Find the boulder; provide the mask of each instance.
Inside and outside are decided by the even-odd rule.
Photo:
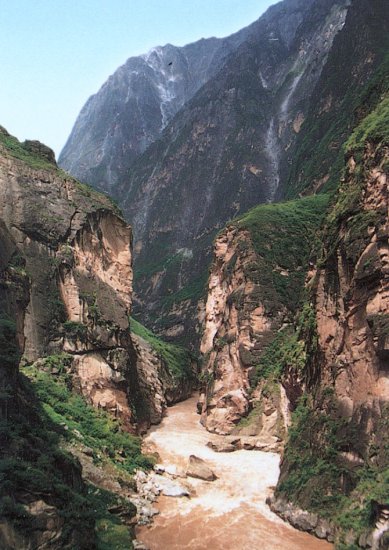
[[[237,448],[236,446],[231,443],[225,441],[217,442],[209,441],[206,445],[216,452],[233,452],[238,449]]]
[[[188,468],[186,472],[188,476],[200,479],[207,481],[213,481],[217,479],[216,475],[206,463],[204,460],[194,455],[190,455]]]
[[[179,483],[168,478],[158,475],[153,475],[153,482],[158,490],[165,496],[177,497],[190,496],[188,489]]]

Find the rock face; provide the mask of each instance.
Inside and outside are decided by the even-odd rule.
[[[140,336],[132,332],[131,337],[136,356],[136,369],[138,374],[139,384],[139,395],[138,399],[140,402],[138,416],[138,423],[139,427],[142,432],[152,424],[157,424],[161,421],[168,406],[188,398],[197,384],[195,368],[192,375],[179,378],[173,376],[164,357],[156,351],[150,343]]]
[[[58,171],[44,145],[22,144],[4,132],[0,161],[0,218],[10,236],[12,246],[4,240],[5,253],[12,255],[16,272],[24,271],[31,278],[28,305],[19,326],[24,349],[24,361],[30,363],[42,357],[63,353],[70,355],[70,372],[73,386],[95,407],[105,409],[123,421],[128,430],[135,431],[138,424],[146,427],[160,421],[166,405],[187,395],[192,390],[189,382],[185,387],[173,382],[169,369],[153,350],[145,351],[147,346],[137,341],[135,347],[130,333],[129,318],[132,300],[132,232],[110,200],[82,184]],[[11,139],[12,149],[7,148]]]
[[[1,483],[0,492],[1,517],[0,522],[0,547],[6,549],[55,548],[66,548],[77,547],[85,550],[95,537],[91,519],[85,518],[83,522],[73,522],[67,526],[67,535],[64,535],[65,520],[62,514],[63,503],[60,489],[50,483],[53,472],[48,470],[46,484],[37,490],[33,474],[27,479],[23,461],[26,455],[35,459],[42,453],[42,441],[37,438],[36,425],[40,426],[41,418],[33,396],[21,381],[18,370],[18,362],[23,351],[25,338],[24,333],[25,312],[29,301],[31,289],[22,248],[18,248],[16,240],[4,222],[0,220],[0,417],[2,428],[0,436],[0,460],[2,464],[2,474],[7,483]],[[78,463],[70,460],[56,448],[55,468],[57,479],[69,494],[81,496],[86,490]],[[54,466],[50,462],[49,449],[52,445],[45,443],[45,464],[48,469]],[[11,430],[17,431],[17,444],[10,434]],[[15,464],[20,479],[19,484],[15,479]],[[14,455],[19,454],[19,461],[15,460]]]
[[[385,297],[387,293],[388,203],[387,196],[389,152],[387,138],[371,141],[357,132],[349,143],[348,167],[337,200],[327,219],[324,260],[309,280],[311,301],[315,315],[316,329],[307,342],[311,348],[310,357],[302,374],[307,382],[308,399],[298,405],[298,413],[294,419],[292,436],[285,453],[278,490],[281,500],[286,496],[300,506],[320,513],[321,502],[315,501],[315,495],[325,486],[328,495],[335,500],[337,495],[343,495],[344,500],[341,505],[327,505],[333,512],[332,532],[338,541],[365,547],[385,548],[385,534],[388,529],[385,517],[387,485],[383,478],[388,469],[387,434],[389,392],[386,349],[388,305]],[[371,510],[370,522],[357,521],[353,529],[345,535],[343,526],[339,524],[338,515],[347,513],[351,509],[360,514],[364,510]],[[326,466],[313,485],[305,481],[298,489],[295,480],[301,473],[299,467],[292,473],[298,462],[304,470],[315,467],[320,459]],[[386,101],[387,97],[367,119],[373,126]],[[315,450],[309,459],[301,447],[305,445]],[[365,476],[371,476],[368,486],[363,485]],[[361,144],[354,141],[361,137]]]
[[[118,182],[126,175],[131,162],[159,137],[166,126],[183,105],[189,101],[201,86],[211,78],[223,64],[230,53],[235,50],[248,34],[250,30],[244,30],[224,39],[204,39],[180,48],[169,44],[151,49],[146,55],[131,58],[113,74],[97,93],[89,99],[83,108],[75,124],[71,134],[59,158],[59,164],[76,177],[106,191],[115,192]]]
[[[309,105],[309,100],[332,46],[333,40],[343,25],[346,13],[346,2],[333,0],[289,0],[271,8],[242,34],[229,55],[214,66],[215,74],[210,74],[207,82],[180,109],[157,140],[132,162],[128,174],[116,180],[115,193],[134,229],[137,272],[136,283],[136,309],[142,320],[165,335],[193,342],[198,303],[203,293],[206,277],[205,266],[210,262],[212,241],[216,233],[228,220],[258,203],[275,199],[280,182],[289,168],[289,158]],[[76,157],[92,124],[81,135],[72,137],[72,147]],[[115,115],[110,117],[110,123],[121,130]],[[127,140],[122,138],[122,150],[126,150]],[[156,116],[156,125],[161,126],[161,116]],[[116,157],[111,162],[121,166]],[[126,123],[126,129],[134,125]]]
[[[54,166],[48,164],[38,169],[10,156],[3,146],[0,162],[0,217],[8,227],[25,262],[25,268],[31,279],[30,297],[24,321],[25,348],[24,359],[31,362],[43,356],[65,351],[73,356],[72,370],[74,382],[94,405],[111,411],[130,425],[134,423],[128,392],[129,387],[136,385],[136,370],[131,366],[130,355],[133,351],[128,329],[128,316],[130,309],[132,284],[131,229],[119,216],[108,200],[71,179],[60,175]],[[47,162],[45,154],[41,161]]]
[[[204,359],[204,394],[200,402],[203,421],[209,429],[226,433],[243,441],[242,433],[250,434],[263,429],[266,413],[271,436],[276,436],[277,415],[289,435],[281,466],[281,475],[272,508],[294,525],[340,544],[365,548],[386,548],[388,543],[387,523],[388,423],[387,321],[388,181],[388,62],[383,53],[388,47],[389,5],[385,2],[372,3],[359,0],[351,4],[344,28],[337,36],[314,94],[317,111],[312,103],[297,142],[299,147],[290,194],[301,191],[298,202],[259,207],[225,229],[217,236],[209,283],[202,344]],[[321,220],[310,224],[304,196],[322,190],[327,185],[339,185],[339,190],[330,203],[316,203],[316,216],[326,221],[318,234]],[[349,80],[355,85],[351,89],[341,78],[338,60],[357,43],[361,28],[366,39],[361,47],[355,47],[355,57]],[[302,207],[300,222],[311,245],[305,257],[298,256],[305,239],[293,233],[299,225],[295,205]],[[292,224],[281,212],[294,212]],[[285,289],[293,293],[296,303],[284,294]],[[287,260],[289,252],[296,258],[293,265]],[[277,213],[270,223],[269,212]],[[290,239],[279,240],[284,232]]]
[[[274,446],[274,438],[283,439],[289,422],[288,401],[284,386],[280,383],[265,384],[260,378],[258,366],[267,347],[274,339],[276,334],[292,320],[304,282],[304,269],[308,262],[312,242],[307,233],[308,226],[312,232],[320,222],[325,201],[319,197],[283,205],[259,206],[240,220],[228,226],[215,241],[214,254],[215,258],[211,269],[201,349],[204,359],[203,373],[204,395],[202,399],[202,421],[208,430],[224,434],[230,433],[267,438],[269,446]],[[274,235],[272,250],[268,248],[268,233]],[[250,412],[246,427],[237,423]],[[285,378],[283,382],[290,395],[294,391]],[[272,357],[270,363],[276,360]]]
[[[191,393],[192,378],[173,377],[169,363],[141,338],[131,334],[129,320],[132,298],[132,231],[109,199],[58,170],[49,148],[37,142],[20,143],[1,128],[0,135],[0,416],[2,421],[0,461],[3,474],[8,481],[0,487],[1,506],[0,543],[1,548],[90,548],[96,546],[93,514],[85,511],[90,502],[82,476],[82,463],[85,478],[96,486],[117,494],[122,488],[109,471],[105,480],[103,471],[92,462],[96,449],[89,448],[82,442],[86,435],[58,420],[53,408],[45,402],[49,412],[39,403],[32,385],[18,371],[19,358],[36,379],[45,377],[45,395],[58,391],[54,400],[66,409],[65,399],[71,399],[71,390],[82,395],[92,406],[106,411],[119,420],[123,430],[139,432],[160,421],[167,405]],[[122,450],[114,448],[121,461],[142,459],[138,440],[122,433],[127,438]],[[136,508],[127,505],[113,512],[130,521]],[[94,425],[98,415],[89,421],[93,431],[104,430]],[[108,419],[106,425],[119,430],[118,423]],[[66,446],[61,437],[72,442]],[[125,478],[129,471],[123,468]]]

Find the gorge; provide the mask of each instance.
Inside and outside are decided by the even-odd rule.
[[[241,548],[384,549],[389,547],[389,304],[388,300],[389,204],[389,3],[385,0],[285,0],[273,6],[252,25],[225,39],[208,38],[184,47],[163,46],[128,61],[87,101],[57,162],[50,148],[36,141],[20,142],[0,126],[0,545],[1,549],[119,549]],[[188,472],[188,461],[201,463],[209,479],[199,479]]]

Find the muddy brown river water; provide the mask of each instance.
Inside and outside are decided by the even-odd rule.
[[[238,451],[231,453],[217,453],[205,446],[212,436],[199,424],[199,416],[196,412],[196,397],[170,408],[166,417],[160,425],[150,430],[145,439],[145,447],[158,451],[163,465],[174,465],[185,470],[189,455],[193,454],[206,460],[218,477],[217,481],[211,482],[188,478],[195,494],[190,498],[159,497],[157,506],[160,512],[151,526],[137,528],[137,538],[151,550],[288,550],[333,550],[333,545],[294,529],[272,513],[265,503],[266,498],[277,481],[279,473],[279,458],[278,454],[255,451]]]

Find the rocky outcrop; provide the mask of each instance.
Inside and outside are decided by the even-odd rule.
[[[71,358],[65,362],[74,387],[94,406],[108,411],[122,421],[127,430],[134,431],[160,421],[167,405],[190,394],[192,382],[173,380],[168,367],[148,345],[130,333],[129,318],[132,301],[132,231],[110,200],[59,171],[44,146],[35,142],[21,144],[4,131],[0,160],[0,217],[14,245],[3,243],[4,251],[12,257],[15,273],[23,271],[30,279],[29,299],[22,321],[18,321],[24,348],[23,363],[31,363],[43,357],[66,353]]]
[[[301,509],[284,499],[271,497],[271,498],[267,499],[267,503],[273,512],[274,512],[297,529],[311,533],[321,539],[326,539],[330,542],[334,542],[335,538],[334,534],[335,528],[331,522],[318,516],[318,514],[311,513]]]
[[[306,234],[306,228],[310,227],[313,232],[320,222],[326,203],[325,199],[314,198],[290,204],[258,207],[241,219],[227,227],[215,240],[214,259],[210,274],[201,351],[204,358],[202,375],[204,392],[200,400],[202,421],[208,430],[223,434],[231,433],[244,436],[256,436],[256,440],[264,442],[273,450],[285,435],[289,421],[289,406],[288,399],[293,398],[294,385],[289,383],[287,375],[282,381],[276,377],[270,383],[261,377],[261,362],[265,352],[277,334],[281,333],[291,321],[304,283],[304,269],[307,264],[312,242]],[[275,357],[269,357],[262,368],[266,370],[277,370]],[[271,250],[268,246],[268,234],[274,236]],[[293,250],[298,241],[298,250]]]
[[[0,163],[0,217],[9,228],[31,281],[30,297],[24,321],[24,335],[25,339],[24,360],[28,362],[63,351],[72,355],[73,382],[94,405],[111,411],[129,426],[135,422],[131,408],[130,386],[136,390],[137,378],[135,366],[131,366],[130,355],[133,351],[128,329],[132,284],[131,231],[107,198],[63,175],[44,157],[37,157],[30,147],[23,147],[27,158],[31,158],[31,165],[10,155],[3,145]],[[41,158],[43,163],[38,169],[32,164]]]
[[[382,168],[385,156],[382,150],[376,151],[373,145],[367,150],[364,168],[364,182],[361,200],[358,209],[358,218],[361,224],[356,228],[353,222],[355,216],[351,215],[340,225],[336,253],[327,260],[327,268],[318,270],[314,278],[317,326],[320,348],[323,353],[323,365],[331,365],[331,369],[323,369],[322,382],[329,385],[333,384],[344,414],[350,418],[362,406],[374,409],[389,400],[389,381],[386,370],[386,323],[389,305],[387,300],[388,282],[388,246],[387,217],[388,207],[387,194],[388,176]],[[343,188],[356,186],[356,163],[351,156],[348,163],[348,179]]]
[[[215,242],[215,260],[210,276],[208,297],[206,307],[205,325],[201,348],[206,360],[203,370],[203,375],[206,380],[206,390],[203,398],[202,421],[209,430],[224,434],[231,432],[239,420],[248,414],[250,399],[250,380],[254,375],[256,359],[260,356],[264,344],[281,325],[286,312],[278,311],[274,317],[267,315],[263,304],[259,298],[261,288],[250,278],[250,266],[255,264],[257,258],[248,231],[232,227],[221,234]]]
[[[87,511],[94,497],[88,494],[84,480],[109,493],[115,504],[107,508],[107,522],[114,515],[131,528],[136,511],[131,501],[129,473],[139,462],[146,468],[152,466],[149,458],[141,455],[139,440],[122,431],[140,432],[161,420],[167,405],[191,393],[193,379],[172,375],[169,363],[144,340],[131,333],[129,322],[132,298],[132,232],[110,200],[58,170],[48,148],[37,142],[21,144],[2,128],[0,136],[0,416],[5,425],[1,432],[1,471],[7,482],[0,487],[0,546],[9,549],[56,548],[90,548],[96,546],[102,526],[95,523],[94,512]],[[74,392],[83,395],[87,402],[116,418],[95,414]],[[102,441],[110,428],[117,436],[116,443]],[[92,434],[86,432],[79,415],[87,415]],[[19,375],[18,364],[23,352],[22,365],[31,382]],[[181,348],[175,358],[179,370],[181,357],[190,358]]]
[[[78,547],[85,550],[94,539],[93,524],[90,518],[85,518],[83,522],[73,522],[65,527],[61,489],[82,497],[86,489],[81,477],[81,470],[78,463],[70,460],[56,448],[55,461],[51,462],[52,442],[43,444],[37,435],[37,425],[43,433],[42,418],[34,396],[20,378],[18,367],[20,357],[23,352],[25,339],[24,330],[25,313],[30,299],[30,282],[22,249],[17,246],[11,230],[0,220],[0,418],[2,425],[0,437],[0,459],[3,479],[7,482],[0,483],[0,546],[5,549],[60,548]],[[27,459],[36,460],[45,460],[47,478],[45,485],[37,488],[34,476],[39,476],[38,469],[30,463],[30,478],[25,469],[25,463]],[[51,483],[54,469],[58,484],[62,482],[62,489]]]
[[[388,161],[389,155],[387,134],[380,121],[388,121],[387,91],[374,110],[363,119],[346,144],[347,166],[337,198],[330,211],[324,231],[324,249],[321,264],[311,271],[308,282],[310,300],[315,316],[315,329],[307,341],[310,350],[302,375],[307,383],[308,396],[299,404],[293,423],[292,434],[284,456],[277,496],[291,500],[294,504],[332,520],[336,542],[362,547],[385,548],[387,544],[386,494],[388,489],[385,476],[389,466],[387,448],[388,403],[389,399],[386,345],[388,309],[387,297],[388,203]],[[320,462],[322,466],[320,474],[313,484],[310,476],[298,487],[298,479],[302,472],[313,471]],[[352,528],[348,528],[341,519],[352,513],[358,518]],[[317,498],[325,486],[327,497]],[[309,452],[303,450],[304,445],[313,450]]]
[[[165,357],[155,349],[151,343],[132,331],[131,336],[136,356],[136,366],[139,382],[139,388],[138,427],[141,433],[148,429],[151,424],[158,424],[162,419],[168,406],[188,398],[197,386],[197,366],[195,362],[184,356],[184,361],[190,361],[189,372],[185,372],[185,364],[181,365],[182,371],[181,376],[174,375]]]

